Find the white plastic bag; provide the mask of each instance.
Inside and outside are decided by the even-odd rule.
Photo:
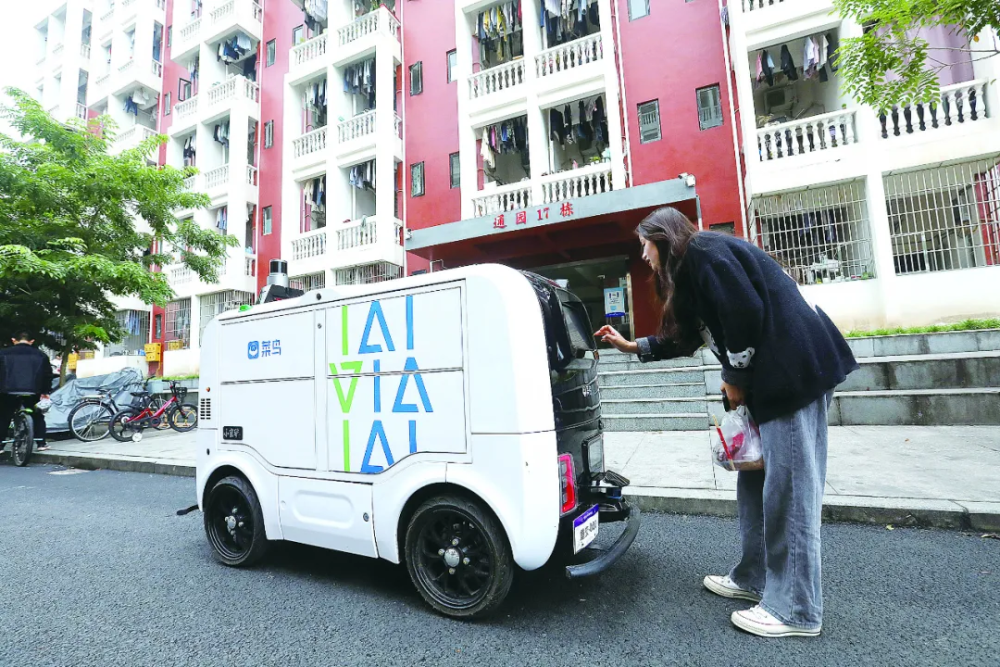
[[[731,471],[743,471],[764,470],[764,463],[759,429],[749,414],[746,407],[741,405],[734,410],[727,412],[723,418],[721,424],[717,421],[712,433],[713,443],[713,459],[717,465]]]

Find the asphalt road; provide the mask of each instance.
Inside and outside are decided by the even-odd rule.
[[[729,624],[728,614],[744,605],[714,597],[699,586],[704,573],[723,573],[738,548],[734,521],[709,518],[646,515],[637,543],[612,572],[581,582],[569,582],[557,569],[519,574],[504,610],[492,620],[472,624],[453,621],[432,614],[413,589],[403,567],[295,545],[281,545],[262,566],[251,570],[230,570],[212,561],[198,512],[179,518],[174,512],[193,503],[193,479],[97,471],[62,474],[62,468],[40,465],[18,470],[0,461],[0,665],[7,667],[54,665],[417,665],[479,667],[486,665],[809,665],[1000,665],[1000,541],[956,532],[836,525],[824,527],[826,612],[824,634],[818,639],[765,640],[740,633]]]

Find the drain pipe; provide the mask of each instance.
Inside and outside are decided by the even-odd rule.
[[[748,212],[745,189],[745,178],[739,140],[741,129],[737,124],[736,95],[733,85],[733,73],[730,50],[730,42],[726,22],[722,19],[725,8],[724,0],[719,0],[719,20],[722,39],[727,83],[727,88],[729,95],[729,107],[732,126],[733,145],[737,171],[738,189],[743,226],[744,238],[749,238]]]
[[[611,20],[614,27],[615,35],[614,53],[616,70],[618,82],[621,131],[624,138],[623,145],[626,173],[626,180],[625,187],[631,187],[632,161],[629,126],[627,112],[628,108],[626,96],[625,82],[622,70],[621,43],[622,43],[620,25],[617,8],[617,0],[609,0]]]

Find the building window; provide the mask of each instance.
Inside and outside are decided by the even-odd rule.
[[[115,319],[120,328],[125,332],[123,339],[116,343],[110,343],[105,346],[104,351],[105,357],[118,356],[138,356],[142,353],[149,338],[150,320],[149,311],[133,310],[123,310],[115,312]]]
[[[266,56],[266,68],[274,65],[276,57],[276,40],[273,39],[267,42],[266,49],[267,47]]]
[[[751,207],[750,238],[777,261],[798,284],[809,285],[874,278],[876,274],[866,202],[867,198],[864,181],[858,181],[783,194],[755,197]]]
[[[947,166],[887,175],[883,177],[895,271],[897,275],[988,267],[1000,267],[1000,158],[992,157]]]
[[[262,209],[262,235],[266,236],[272,233],[272,206],[267,206]]]
[[[447,53],[447,82],[450,83],[456,80],[455,71],[457,67],[457,51],[453,50]]]
[[[163,99],[163,116],[167,116],[171,114],[171,92],[165,92]]]
[[[325,288],[326,284],[326,272],[294,277],[289,280],[289,286],[293,289],[298,289],[304,292]]]
[[[154,339],[158,340],[162,339],[163,333],[163,314],[156,314],[154,318]]]
[[[425,193],[424,174],[424,162],[411,165],[411,197],[423,196]]]
[[[700,129],[703,130],[721,126],[723,123],[720,88],[717,84],[709,87],[697,89],[697,100]]]
[[[450,174],[450,188],[456,188],[460,187],[460,177],[461,173],[460,164],[460,153],[454,153],[449,156]]]
[[[178,84],[178,102],[184,102],[192,96],[192,85],[191,81],[184,79],[179,79]]]
[[[421,94],[423,89],[422,80],[422,62],[418,62],[409,67],[410,75],[410,96]]]
[[[249,292],[233,290],[228,290],[199,297],[200,314],[199,341],[203,341],[204,331],[215,317],[226,312],[237,310],[243,305],[252,305],[255,301],[255,295]]]
[[[166,317],[165,338],[166,342],[178,341],[176,349],[187,349],[190,345],[191,311],[191,298],[170,302],[166,305],[165,312]]]
[[[640,135],[640,143],[648,143],[661,140],[661,134],[659,108],[658,100],[654,100],[638,105],[638,111]]]
[[[646,16],[650,13],[649,0],[628,0],[630,20],[635,20]]]
[[[172,26],[168,26],[166,34],[166,45],[169,49],[172,45]]]
[[[304,26],[300,25],[293,29],[292,39],[293,45],[299,45],[305,41],[305,37]]]
[[[265,149],[273,147],[274,120],[265,122],[264,131],[264,147]]]
[[[402,268],[397,265],[386,262],[379,262],[372,264],[335,270],[335,285],[351,285],[379,283],[402,277]]]
[[[735,236],[735,222],[725,222],[723,223],[710,224],[710,231]]]

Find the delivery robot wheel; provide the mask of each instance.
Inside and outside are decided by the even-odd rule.
[[[451,617],[464,619],[482,617],[496,610],[506,597],[512,584],[514,565],[509,542],[498,520],[478,502],[455,495],[443,495],[426,500],[415,512],[406,530],[405,545],[406,565],[413,583],[427,603],[440,613]]]
[[[206,533],[216,559],[226,565],[236,567],[249,566],[262,559],[268,548],[262,511],[255,491],[247,480],[238,476],[229,476],[218,481],[210,490],[205,503],[204,522]]]

